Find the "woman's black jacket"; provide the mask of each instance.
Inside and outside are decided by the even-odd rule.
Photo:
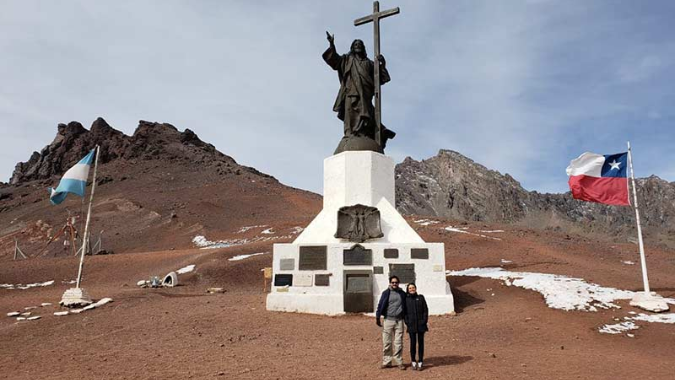
[[[419,294],[412,295],[407,293],[405,300],[406,304],[405,310],[406,310],[404,319],[409,333],[420,333],[428,331],[427,323],[428,321],[428,309],[426,301],[423,295]]]

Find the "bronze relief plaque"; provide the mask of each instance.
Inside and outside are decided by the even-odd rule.
[[[356,205],[343,207],[338,210],[338,216],[337,230],[334,236],[341,239],[346,239],[352,242],[360,243],[372,238],[380,238],[384,236],[381,229],[380,218],[380,213],[377,208],[358,204]]]

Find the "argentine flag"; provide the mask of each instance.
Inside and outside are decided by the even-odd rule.
[[[50,202],[55,205],[62,203],[65,199],[68,193],[72,193],[84,198],[89,170],[94,159],[95,148],[82,159],[65,173],[56,189],[50,188],[48,190],[50,194]]]

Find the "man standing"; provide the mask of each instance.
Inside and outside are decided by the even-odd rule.
[[[386,368],[391,367],[393,361],[401,370],[405,370],[402,360],[402,348],[404,327],[405,303],[405,294],[399,287],[399,278],[395,275],[390,277],[389,282],[389,286],[382,294],[380,298],[376,314],[376,322],[378,326],[383,327],[382,332],[383,348],[383,360],[381,368]],[[380,317],[384,317],[384,327],[381,322]]]

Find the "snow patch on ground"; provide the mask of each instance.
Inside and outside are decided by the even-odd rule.
[[[0,284],[0,289],[4,288],[5,289],[19,289],[24,290],[36,287],[43,287],[50,286],[54,284],[54,280],[44,282],[40,283],[25,284],[27,285],[18,284],[14,285],[15,284]]]
[[[242,255],[238,255],[228,259],[230,261],[238,261],[242,260],[255,256],[266,254],[268,252],[262,252],[260,253],[246,254]]]
[[[502,280],[508,286],[515,286],[539,292],[543,295],[548,306],[555,309],[567,310],[594,311],[598,309],[621,308],[613,302],[617,300],[630,299],[634,296],[635,292],[606,287],[595,284],[589,283],[582,279],[559,275],[540,273],[506,271],[502,268],[472,268],[460,271],[448,271],[447,274],[451,276],[472,276]]]
[[[447,231],[466,234],[494,240],[501,241],[502,239],[494,237],[481,234],[472,233],[466,230],[469,228],[459,228],[451,226],[445,227],[446,232]]]
[[[269,227],[266,225],[256,225],[254,226],[248,226],[242,227],[236,232],[239,233],[244,233],[252,229]]]
[[[413,222],[422,226],[427,226],[440,223],[437,221],[436,221],[428,219],[419,219],[421,220],[416,220]]]
[[[292,228],[292,232],[290,232],[294,235],[298,234],[304,231],[304,228],[299,226],[297,226]]]
[[[621,334],[625,332],[635,330],[639,328],[635,323],[629,321],[625,322],[622,322],[615,324],[601,326],[598,331],[601,333],[610,334]]]
[[[264,229],[266,230],[261,231],[261,234],[273,234],[276,232],[272,229],[274,228],[267,228],[269,229]]]
[[[191,272],[195,269],[195,265],[193,264],[192,264],[177,270],[176,273],[179,274],[183,274]]]
[[[627,319],[638,321],[643,321],[647,322],[658,323],[675,324],[675,313],[663,314],[658,314],[650,315],[642,313],[634,317],[628,317]]]
[[[628,265],[635,265],[635,262],[631,261],[622,261],[623,264]]]
[[[263,242],[275,240],[285,239],[289,239],[293,238],[293,235],[274,236],[260,236],[249,239],[246,238],[242,239],[220,240],[216,241],[211,241],[207,239],[201,235],[196,235],[192,241],[194,245],[202,249],[210,249],[227,248],[231,247],[244,245],[257,242]]]
[[[504,264],[509,264],[514,262],[510,260],[509,260],[501,259],[501,263]]]
[[[502,230],[479,230],[479,232],[484,233],[502,233],[506,231]]]

